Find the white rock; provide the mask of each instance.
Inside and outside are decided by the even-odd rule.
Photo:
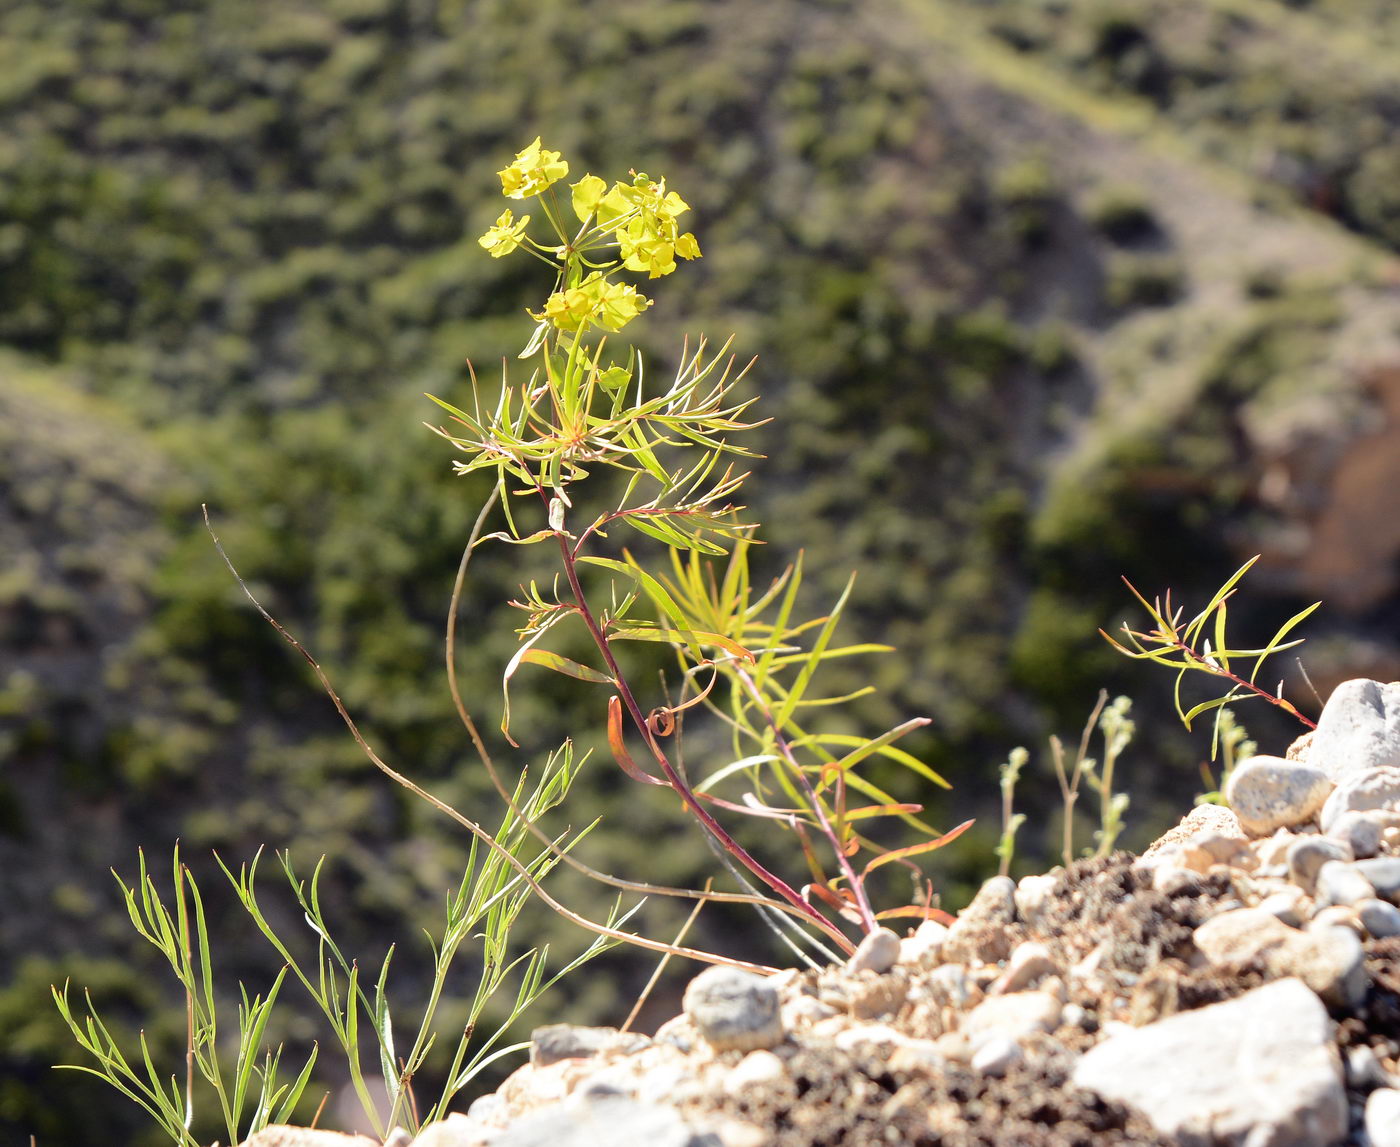
[[[1259,958],[1273,975],[1296,977],[1331,1004],[1355,1005],[1364,997],[1367,983],[1363,951],[1356,935],[1340,928],[1331,927],[1305,932],[1295,930],[1261,908],[1240,909],[1220,914],[1198,927],[1192,936],[1197,947],[1212,964],[1245,963]]]
[[[1035,1032],[1052,1032],[1060,1025],[1062,1004],[1058,997],[1047,992],[1031,991],[987,998],[966,1016],[962,1029],[975,1053],[990,1038],[1001,1037],[1019,1040]]]
[[[1400,1091],[1392,1088],[1381,1088],[1372,1092],[1366,1101],[1364,1125],[1372,1147],[1400,1147]]]
[[[936,920],[925,920],[915,931],[912,936],[900,940],[899,963],[915,967],[932,966],[938,962],[948,933],[948,927]]]
[[[887,1054],[892,1050],[909,1042],[908,1038],[890,1026],[881,1024],[862,1023],[853,1027],[848,1027],[836,1035],[833,1041],[838,1048],[847,1051],[853,1051],[859,1048],[868,1050],[875,1049]]]
[[[334,1131],[304,1128],[277,1124],[270,1124],[247,1139],[241,1147],[378,1147],[379,1140]]]
[[[725,1120],[716,1127],[714,1133],[718,1138],[720,1147],[768,1147],[770,1136],[765,1129],[747,1121],[733,1120]]]
[[[1215,804],[1203,804],[1195,807],[1176,825],[1151,844],[1142,854],[1141,859],[1150,860],[1160,851],[1186,841],[1204,832],[1217,833],[1228,836],[1243,836],[1243,831],[1237,816],[1229,809]]]
[[[1051,957],[1048,949],[1044,944],[1028,941],[1017,946],[1008,959],[1005,971],[989,988],[988,994],[993,995],[1021,992],[1033,987],[1047,976],[1062,975],[1062,970],[1056,961]]]
[[[1314,894],[1315,903],[1321,908],[1333,905],[1353,905],[1363,900],[1374,898],[1377,892],[1364,875],[1351,863],[1333,860],[1323,864],[1317,873]]]
[[[1287,851],[1287,862],[1290,881],[1310,894],[1314,891],[1317,874],[1324,864],[1333,861],[1351,861],[1353,857],[1349,846],[1345,842],[1327,837],[1309,834],[1295,837]]]
[[[1400,765],[1400,682],[1385,684],[1369,679],[1353,679],[1336,686],[1324,707],[1307,751],[1308,761],[1338,782],[1347,776],[1366,772],[1379,766]]]
[[[492,1147],[600,1147],[625,1144],[652,1147],[694,1147],[699,1137],[684,1121],[674,1107],[648,1104],[624,1098],[610,1098],[593,1103],[575,1106],[555,1105],[537,1110],[514,1122],[492,1142]]]
[[[810,1026],[822,1020],[838,1014],[838,1009],[812,996],[802,995],[795,998],[784,1001],[781,1007],[781,1016],[785,1027],[791,1029]]]
[[[1337,786],[1323,805],[1319,819],[1323,832],[1330,832],[1346,812],[1357,810],[1381,810],[1389,812],[1400,811],[1400,767],[1387,766],[1375,768],[1365,773],[1349,773]]]
[[[1357,861],[1356,868],[1363,874],[1376,890],[1379,897],[1395,902],[1400,901],[1400,857],[1386,856]]]
[[[1302,934],[1281,921],[1278,917],[1261,907],[1225,912],[1213,917],[1195,929],[1193,939],[1197,947],[1212,964],[1243,963],[1254,959],[1269,949],[1283,945]]]
[[[1239,998],[1169,1017],[1153,1024],[1111,1036],[1087,1052],[1074,1067],[1073,1082],[1105,1098],[1139,1107],[1162,1134],[1207,1142],[1266,1143],[1271,1147],[1333,1147],[1347,1133],[1348,1111],[1339,1065],[1331,1041],[1331,1021],[1317,997],[1298,980],[1286,979],[1262,986]]]
[[[1018,1042],[1005,1036],[993,1036],[982,1043],[974,1053],[971,1062],[971,1068],[984,1075],[997,1077],[1004,1076],[1010,1068],[1024,1059],[1024,1053]]]
[[[770,1051],[758,1050],[747,1054],[729,1073],[725,1080],[724,1089],[729,1095],[736,1095],[746,1087],[769,1082],[782,1078],[785,1073],[784,1063]]]
[[[963,909],[950,929],[944,944],[944,959],[971,962],[996,963],[1008,956],[1011,945],[1007,930],[1015,920],[1014,882],[1006,875],[989,878],[981,887],[971,903]]]
[[[455,1113],[448,1115],[444,1120],[430,1124],[422,1128],[416,1137],[411,1140],[412,1147],[483,1147],[498,1133],[498,1129],[489,1127],[463,1114]]]
[[[1338,927],[1349,930],[1360,938],[1365,938],[1366,932],[1355,907],[1342,905],[1330,905],[1315,911],[1313,918],[1304,926],[1307,932],[1317,932],[1327,928]]]
[[[1344,1067],[1349,1086],[1368,1090],[1372,1088],[1389,1086],[1390,1082],[1389,1076],[1371,1046],[1362,1044],[1349,1047],[1346,1052]]]
[[[853,972],[869,970],[880,974],[892,968],[900,955],[900,937],[889,928],[879,928],[865,935],[848,962],[848,969]]]
[[[1251,847],[1261,867],[1267,869],[1286,864],[1288,851],[1299,837],[1287,829],[1280,829],[1270,837],[1253,841]]]
[[[1024,922],[1033,923],[1041,916],[1053,890],[1059,880],[1059,869],[1054,872],[1023,877],[1016,886],[1013,898],[1018,917]]]
[[[1334,785],[1326,774],[1310,765],[1271,756],[1255,756],[1240,763],[1231,774],[1224,795],[1246,833],[1255,837],[1267,835],[1279,828],[1301,824],[1311,819],[1323,805]]]
[[[891,1069],[914,1071],[929,1075],[941,1074],[945,1065],[945,1061],[934,1041],[925,1039],[911,1038],[895,1048],[888,1058],[887,1062]]]
[[[1188,868],[1165,862],[1154,869],[1152,875],[1152,888],[1166,896],[1171,896],[1199,886],[1201,874]],[[1171,853],[1163,853],[1164,857]]]
[[[1356,859],[1373,858],[1380,849],[1384,825],[1376,813],[1363,811],[1349,811],[1340,815],[1332,825],[1329,836],[1347,845]]]
[[[1369,979],[1364,963],[1364,950],[1356,932],[1344,927],[1326,927],[1299,933],[1285,945],[1265,953],[1266,966],[1276,975],[1297,977],[1329,1004],[1352,1008],[1359,1006],[1366,996]]]
[[[684,1012],[715,1051],[732,1050],[750,1051],[774,1047],[785,1038],[777,992],[763,977],[730,967],[714,966],[697,975],[687,987],[683,999]]]
[[[1309,909],[1304,903],[1306,896],[1302,889],[1292,885],[1288,885],[1262,899],[1257,906],[1259,910],[1268,912],[1290,927],[1295,928],[1300,927],[1309,913]]]
[[[929,977],[929,985],[950,1003],[955,1008],[962,1010],[982,995],[981,990],[969,977],[965,968],[958,964],[943,964],[934,970]]]
[[[1253,855],[1249,848],[1249,841],[1242,833],[1233,835],[1221,833],[1217,831],[1207,831],[1199,834],[1187,842],[1188,846],[1204,852],[1211,858],[1212,862],[1237,867],[1253,867],[1255,863]]]
[[[1363,901],[1355,905],[1359,919],[1370,935],[1378,940],[1400,935],[1400,909],[1384,900],[1372,899]]]

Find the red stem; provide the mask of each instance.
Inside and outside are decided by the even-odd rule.
[[[1175,646],[1188,658],[1195,661],[1209,672],[1227,679],[1278,707],[1284,707],[1309,729],[1315,730],[1317,725],[1289,702],[1266,691],[1254,684],[1241,678],[1232,672],[1209,661],[1178,638],[1174,638]]]
[[[854,944],[825,917],[814,908],[792,887],[764,866],[727,833],[723,826],[706,810],[671,764],[647,726],[645,718],[611,651],[610,644],[591,612],[578,577],[575,561],[563,531],[556,534],[566,574],[577,608],[618,687],[619,693],[634,723],[671,786],[681,798],[687,809],[724,848],[758,878],[795,907],[848,953],[854,952]],[[539,487],[540,496],[548,503],[548,492]]]

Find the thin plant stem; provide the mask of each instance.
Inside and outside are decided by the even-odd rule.
[[[426,790],[393,768],[369,745],[321,666],[298,640],[261,605],[236,570],[214,531],[205,505],[203,511],[207,528],[219,553],[245,595],[261,615],[306,660],[358,746],[375,767],[391,779],[463,827],[511,868],[536,895],[560,916],[593,933],[655,951],[668,952],[705,963],[722,964],[765,975],[775,974],[778,969],[711,953],[671,945],[601,924],[572,911],[547,892],[523,863],[504,847],[486,830],[455,808]]]
[[[194,1106],[195,1042],[195,1000],[193,984],[185,982],[187,1032],[187,1044],[185,1060],[186,1072],[186,1131],[192,1125]],[[190,940],[188,915],[184,910],[184,891],[183,886],[184,866],[180,865],[176,872],[178,883],[176,891],[180,904],[180,916],[183,952],[187,967],[192,967],[192,949]]]
[[[510,790],[505,784],[463,699],[458,682],[455,652],[458,614],[467,571],[478,540],[487,518],[499,499],[499,486],[494,488],[479,513],[460,560],[450,599],[445,637],[447,677],[454,706],[479,758],[499,796],[537,841],[555,857],[586,876],[608,886],[648,896],[660,896],[717,902],[750,904],[760,909],[781,912],[805,921],[808,915],[786,902],[754,893],[705,891],[628,880],[603,872],[587,864],[563,849],[521,811]],[[728,856],[721,851],[722,860]]]
[[[671,953],[663,955],[619,1030],[624,1033],[628,1031],[671,960]],[[681,944],[707,901],[703,897],[695,904],[683,925],[678,932],[673,943],[677,945]],[[709,892],[712,880],[707,879],[705,893]]]
[[[627,681],[620,671],[607,638],[599,626],[589,606],[577,573],[577,567],[564,533],[556,532],[566,575],[579,613],[605,661],[632,720],[670,784],[687,808],[722,845],[758,878],[801,911],[849,954],[856,950],[851,941],[824,916],[805,901],[795,889],[765,867],[735,840],[704,807],[675,769],[653,735]],[[541,487],[541,497],[548,497]]]
[[[754,701],[774,735],[776,745],[792,771],[814,811],[822,831],[832,846],[838,865],[842,870],[855,897],[863,928],[867,933],[874,932],[879,927],[865,889],[863,879],[857,875],[819,797],[811,784],[753,680],[743,669],[736,665],[732,669]]]

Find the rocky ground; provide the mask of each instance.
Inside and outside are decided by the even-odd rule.
[[[992,878],[950,927],[928,921],[910,936],[873,933],[847,965],[762,978],[720,966],[698,974],[686,992],[684,1012],[650,1037],[559,1024],[536,1031],[530,1060],[495,1093],[395,1147],[864,1147],[879,1144],[1020,1147],[1129,1144],[1236,1145],[1249,1147],[1400,1147],[1400,685],[1354,680],[1337,689],[1315,731],[1280,757],[1257,756],[1239,765],[1226,788],[1231,807],[1200,806],[1138,858],[1124,852],[1019,881]],[[274,1127],[249,1140],[245,1147],[368,1147],[370,1140]]]

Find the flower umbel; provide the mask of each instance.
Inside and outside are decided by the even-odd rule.
[[[528,213],[515,222],[512,210],[507,209],[498,218],[495,224],[478,239],[478,243],[490,253],[493,258],[499,258],[515,250],[519,245],[531,216]]]
[[[568,174],[569,166],[561,157],[561,152],[542,149],[540,136],[533,143],[519,153],[514,161],[506,168],[499,171],[503,194],[509,198],[523,199],[535,196]]]
[[[600,325],[617,332],[651,304],[651,300],[639,294],[633,286],[607,281],[600,272],[594,272],[576,286],[555,292],[547,299],[543,312],[529,314],[537,320],[548,320],[560,331],[580,331],[591,325]]]

